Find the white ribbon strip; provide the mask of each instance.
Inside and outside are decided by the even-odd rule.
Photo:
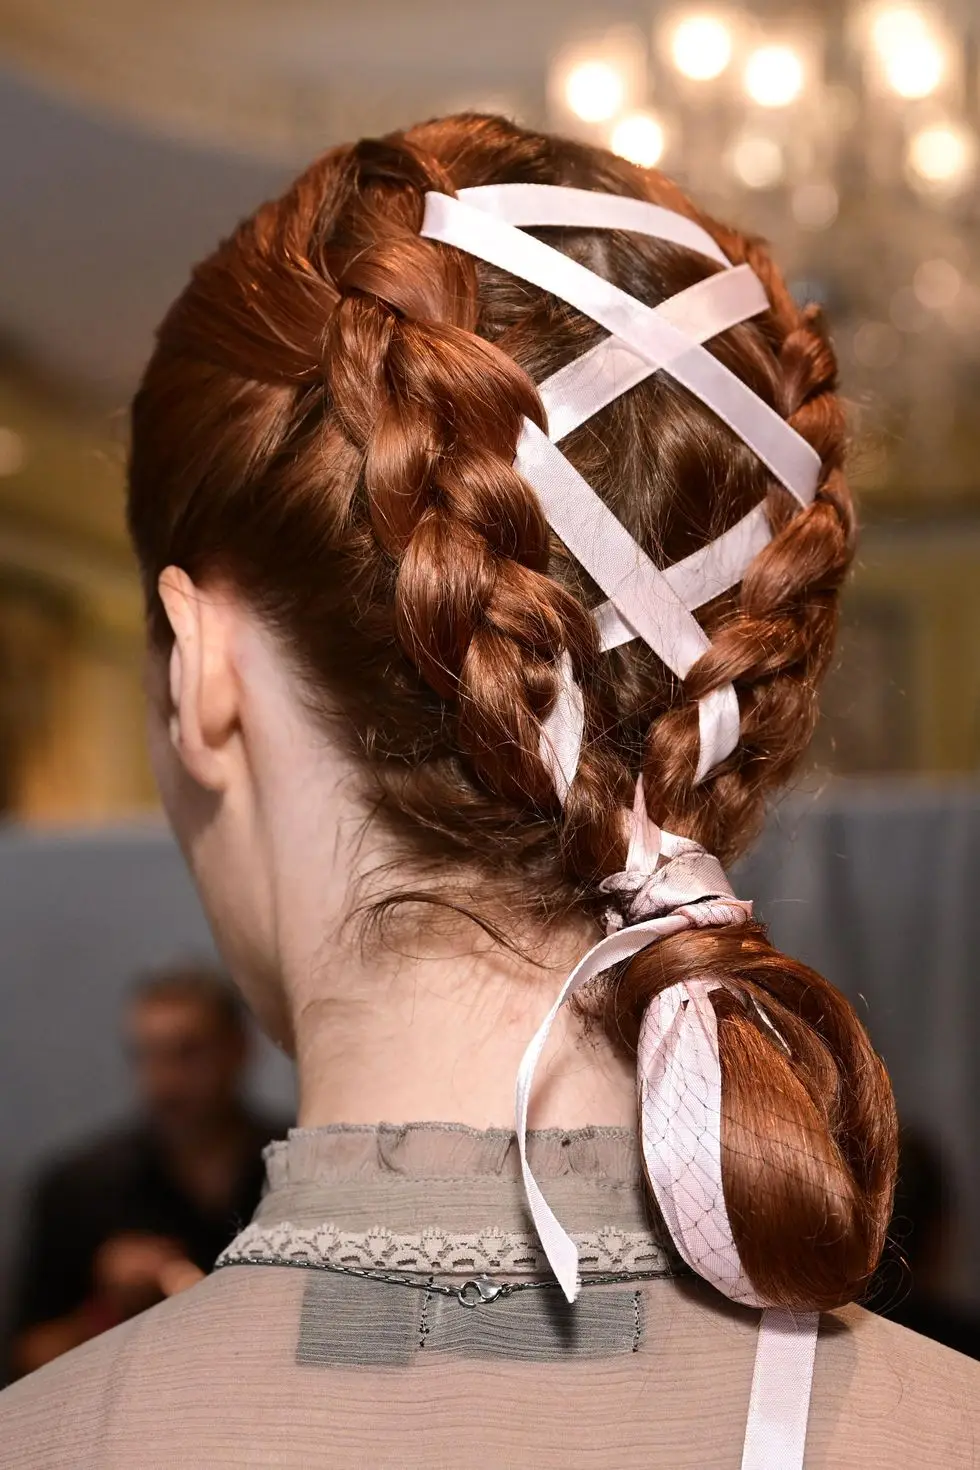
[[[544,1197],[530,1169],[526,1153],[528,1107],[535,1070],[558,1012],[572,995],[596,976],[636,954],[656,940],[690,927],[690,919],[680,912],[668,917],[644,922],[606,936],[590,949],[570,974],[524,1054],[517,1076],[515,1103],[517,1140],[525,1189],[534,1226],[553,1271],[569,1302],[575,1301],[578,1291],[578,1253],[575,1244],[557,1219]]]
[[[652,310],[567,256],[522,231],[448,195],[427,193],[421,235],[461,249],[566,301],[618,337],[655,368],[663,368],[696,395],[744,440],[780,481],[800,498],[811,495],[822,464],[814,449],[732,372]],[[609,196],[597,195],[595,227],[601,227],[601,212]]]
[[[741,1466],[741,1470],[803,1470],[807,1425],[819,1328],[819,1315],[769,1308],[763,1312],[760,1324]]]
[[[770,530],[765,506],[760,504],[714,541],[662,571],[661,575],[691,613],[738,584],[753,559],[770,541]],[[610,649],[640,636],[623,618],[611,602],[604,602],[594,610],[602,649]]]
[[[549,438],[556,443],[616,398],[654,374],[658,369],[615,337],[608,337],[542,382],[537,388],[547,413]],[[706,277],[650,310],[658,317],[699,345],[771,308],[763,285],[747,265]]]
[[[644,234],[694,250],[727,267],[729,261],[711,235],[699,224],[673,211],[639,199],[560,186],[532,184],[483,185],[459,190],[457,198],[513,226],[548,226],[596,228],[597,198],[602,200],[602,228]]]
[[[721,762],[737,748],[740,737],[740,710],[736,690],[731,682],[709,692],[698,701],[699,754],[693,784],[700,785]]]
[[[584,726],[584,704],[582,692],[575,679],[571,658],[566,649],[562,656],[559,667],[560,685],[554,705],[542,724],[539,750],[540,758],[551,776],[560,803],[564,805],[579,764]]]
[[[722,1128],[722,1082],[716,1016],[710,995],[722,986],[716,981],[691,979],[658,993],[644,1016],[638,1048],[641,1148],[646,1171],[664,1221],[681,1256],[693,1270],[734,1301],[763,1308],[743,1447],[742,1470],[802,1470],[819,1319],[816,1313],[793,1313],[767,1306],[751,1283],[740,1260],[725,1202],[721,1158]],[[555,1216],[535,1180],[527,1159],[527,1117],[534,1072],[559,1009],[582,985],[661,938],[691,926],[703,927],[745,921],[751,909],[734,898],[716,863],[695,844],[660,830],[648,818],[641,781],[635,796],[625,878],[649,876],[638,901],[667,906],[655,917],[608,934],[575,967],[528,1047],[518,1073],[516,1092],[516,1131],[526,1195],[538,1237],[567,1299],[573,1302],[579,1288],[577,1247]]]
[[[638,783],[626,876],[642,883],[661,868],[668,869],[657,889],[670,911],[606,934],[575,966],[528,1046],[518,1070],[515,1099],[516,1131],[525,1189],[535,1228],[554,1272],[569,1302],[578,1292],[578,1256],[574,1242],[555,1217],[531,1172],[526,1151],[528,1107],[535,1071],[558,1011],[573,994],[595,977],[670,934],[689,928],[744,922],[752,909],[732,896],[717,865],[697,844],[657,829],[646,816],[642,785]],[[715,1047],[700,1045],[691,1031],[696,1019],[680,1001],[689,994],[698,997],[697,982],[673,988],[665,994],[681,993],[677,1003],[679,1020],[655,1050],[650,1048],[653,1031],[644,1024],[637,1064],[641,1101],[641,1130],[646,1130],[648,1117],[669,1117],[682,1080],[691,1093],[708,1097],[704,1129],[692,1128],[660,1145],[655,1136],[650,1145],[655,1168],[669,1145],[683,1144],[682,1159],[692,1160],[704,1179],[718,1182],[709,1192],[718,1215],[704,1263],[695,1264],[697,1239],[689,1234],[677,1245],[693,1267],[725,1290],[714,1256],[737,1255],[725,1209],[720,1169],[720,1068]],[[672,1207],[673,1176],[660,1167],[654,1189],[673,1235],[671,1215],[684,1216],[690,1209],[687,1196],[680,1196]],[[667,888],[668,881],[685,885],[683,894]],[[677,1068],[694,1067],[683,1079]],[[671,1065],[675,1052],[680,1054],[677,1066]]]
[[[516,467],[535,486],[546,517],[568,549],[616,606],[632,628],[680,678],[710,646],[708,639],[660,571],[587,482],[560,453],[556,456],[548,438],[527,419],[517,448]]]

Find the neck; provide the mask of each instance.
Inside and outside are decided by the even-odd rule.
[[[275,979],[285,993],[299,1082],[299,1122],[308,1127],[339,1123],[454,1121],[474,1127],[513,1127],[515,1079],[522,1055],[572,967],[599,935],[594,925],[579,919],[545,933],[520,933],[511,914],[501,922],[509,940],[530,959],[520,959],[454,910],[422,903],[396,909],[385,939],[367,947],[349,921],[357,908],[389,887],[392,851],[380,826],[366,820],[359,794],[361,776],[335,753],[325,758],[322,737],[293,711],[293,703],[273,691],[257,706],[248,744],[259,798],[255,819],[266,851],[276,948]],[[590,1036],[566,1006],[555,1024],[538,1068],[529,1114],[529,1126],[571,1128],[592,1124],[632,1126],[636,1115],[634,1071],[597,1030]],[[482,909],[487,899],[486,882],[474,878],[471,896],[464,872],[443,870],[448,898]],[[269,725],[263,711],[275,707],[284,715]]]
[[[331,965],[331,981],[296,1008],[294,1023],[300,1091],[299,1123],[308,1127],[337,1123],[456,1122],[479,1128],[513,1128],[515,1079],[523,1053],[571,968],[595,937],[579,928],[552,936],[534,961],[520,959],[488,941],[467,946],[459,932],[437,944],[428,936],[425,953],[376,953],[373,960],[348,955],[344,966]],[[580,1019],[566,1007],[559,1015],[537,1071],[529,1113],[531,1128],[632,1125],[636,1110],[633,1070],[597,1029],[588,1033]]]

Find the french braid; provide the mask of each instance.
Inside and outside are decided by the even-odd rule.
[[[666,827],[694,837],[726,860],[737,854],[760,821],[765,793],[785,781],[809,743],[818,712],[817,690],[834,646],[840,588],[852,560],[855,530],[852,502],[843,471],[845,428],[843,409],[836,395],[836,364],[815,308],[800,309],[773,268],[768,253],[756,244],[743,251],[727,236],[722,237],[734,260],[745,258],[766,286],[781,339],[777,358],[780,407],[793,428],[818,452],[823,467],[814,503],[801,510],[783,487],[771,485],[766,502],[774,539],[754,558],[735,596],[720,615],[704,619],[713,644],[685,679],[682,700],[652,721],[643,761],[649,808]],[[731,681],[739,696],[741,719],[739,747],[721,770],[700,786],[693,784],[698,758],[697,699]]]
[[[402,647],[432,689],[457,710],[459,743],[479,778],[494,792],[514,803],[550,812],[556,805],[553,783],[540,756],[541,724],[557,693],[557,662],[567,649],[587,690],[598,687],[598,650],[593,622],[579,600],[549,574],[550,533],[536,499],[512,467],[523,418],[543,419],[533,383],[503,351],[473,332],[480,314],[476,272],[456,254],[418,237],[425,188],[445,187],[445,179],[434,165],[418,180],[416,159],[409,149],[362,144],[357,152],[360,186],[368,196],[380,153],[388,187],[397,178],[415,211],[406,228],[385,228],[341,265],[336,282],[341,295],[324,344],[327,381],[334,412],[363,457],[363,482],[377,543],[397,565],[394,593],[395,623]],[[606,868],[622,843],[615,797],[624,790],[623,773],[596,735],[603,714],[592,692],[580,791],[602,790],[603,801],[572,804],[564,834],[570,865]]]

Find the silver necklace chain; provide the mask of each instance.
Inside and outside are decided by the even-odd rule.
[[[473,1308],[491,1303],[527,1290],[560,1290],[557,1280],[526,1280],[497,1282],[484,1275],[470,1279],[458,1286],[436,1281],[433,1276],[423,1277],[388,1272],[380,1269],[351,1267],[331,1262],[311,1262],[277,1256],[250,1256],[246,1259],[220,1262],[220,1270],[237,1265],[282,1266],[310,1270],[321,1270],[336,1274],[419,1290],[431,1294],[453,1297],[464,1307]],[[681,1273],[662,1269],[642,1272],[603,1273],[584,1276],[580,1283],[583,1288],[671,1278]]]

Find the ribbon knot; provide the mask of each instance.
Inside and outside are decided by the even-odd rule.
[[[629,846],[624,870],[603,879],[598,890],[613,899],[604,916],[607,935],[644,922],[680,913],[687,917],[694,928],[744,922],[752,916],[752,905],[736,899],[720,861],[696,841],[659,829],[647,813],[642,775],[636,785],[631,820]],[[693,906],[712,903],[720,906],[694,913]],[[723,909],[732,909],[730,916]]]
[[[717,919],[714,910],[701,916],[691,915],[692,924],[703,928],[705,919],[709,924],[743,922],[751,916],[752,905],[735,898],[720,862],[696,843],[685,842],[686,849],[650,874],[639,874],[625,870],[603,880],[599,890],[615,897],[605,916],[607,933],[648,920],[656,919],[677,912],[687,912],[695,906],[712,902],[738,910],[738,914],[729,919]]]

